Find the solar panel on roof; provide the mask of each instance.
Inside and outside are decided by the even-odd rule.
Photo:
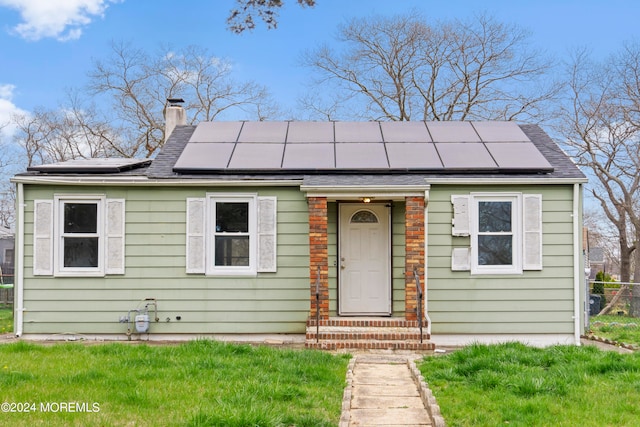
[[[282,167],[285,169],[317,169],[326,170],[335,168],[335,155],[333,143],[318,143],[312,144],[308,143],[306,144],[287,144]]]
[[[430,142],[431,138],[428,132],[424,121],[412,121],[408,122],[398,121],[393,121],[389,122],[380,122],[381,131],[383,136],[384,142]]]
[[[390,168],[395,169],[442,169],[443,166],[433,143],[406,143],[402,144],[396,143],[391,143],[386,145]]]
[[[117,173],[142,167],[151,163],[151,160],[147,159],[123,158],[92,158],[90,159],[76,159],[49,164],[28,167],[27,170],[31,171],[55,173]]]
[[[289,143],[325,143],[334,141],[334,126],[333,122],[298,122],[294,121],[289,123],[289,125],[286,142]]]
[[[483,144],[473,143],[449,142],[451,143],[436,143],[436,148],[442,160],[445,169],[497,169],[496,164]]]
[[[335,122],[335,141],[340,143],[345,142],[365,142],[369,143],[378,142],[382,142],[382,137],[379,122]]]
[[[486,142],[529,142],[529,139],[515,122],[504,121],[502,122],[471,122],[472,125],[482,140]]]
[[[428,122],[427,127],[431,135],[434,142],[480,142],[480,138],[475,131],[470,122],[438,121],[440,122]]]
[[[280,169],[282,162],[284,148],[284,144],[270,143],[237,143],[229,164],[229,169]]]
[[[262,121],[258,122],[245,122],[238,138],[238,142],[242,143],[246,142],[267,143],[283,143],[285,140],[287,132],[288,122],[269,122]]]
[[[237,121],[232,122],[203,122],[198,125],[190,138],[189,142],[236,142],[243,124],[243,122]]]
[[[336,155],[336,168],[341,169],[385,169],[389,167],[386,155],[384,144],[376,143],[338,143],[335,145]]]
[[[534,170],[532,169],[545,170],[552,169],[552,167],[546,159],[537,149],[533,143],[519,143],[500,142],[496,143],[485,143],[485,145],[497,163],[499,168],[504,169],[523,169]]]
[[[176,162],[174,166],[175,169],[206,170],[225,169],[229,163],[235,144],[233,143],[202,143],[192,143],[186,145],[181,155]]]
[[[529,140],[519,126],[512,122],[419,122],[222,122],[202,123],[196,128],[174,166],[173,171],[202,173],[211,172],[250,171],[258,173],[262,171],[339,171],[343,173],[351,171],[393,171],[476,172],[480,171],[533,172],[548,172],[553,170],[548,161]]]

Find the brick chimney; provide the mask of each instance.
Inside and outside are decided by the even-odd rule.
[[[169,137],[176,126],[186,125],[186,114],[181,104],[184,103],[184,100],[180,98],[167,98],[167,104],[168,104],[165,108],[165,138],[164,142],[166,142]]]

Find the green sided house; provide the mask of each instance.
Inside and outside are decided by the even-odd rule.
[[[191,127],[180,122],[181,108],[171,105],[167,115],[177,114],[178,123],[155,160],[111,159],[72,161],[33,167],[13,178],[18,194],[18,222],[16,236],[16,334],[25,338],[48,339],[86,336],[104,339],[160,340],[211,337],[221,339],[298,341],[315,348],[373,348],[432,349],[437,345],[518,340],[534,344],[579,343],[585,312],[585,282],[582,249],[582,185],[587,179],[539,126],[500,122],[205,122]]]

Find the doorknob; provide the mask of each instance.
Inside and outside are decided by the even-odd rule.
[[[340,264],[341,269],[345,269],[346,268],[345,259],[344,257],[341,257],[341,266]]]

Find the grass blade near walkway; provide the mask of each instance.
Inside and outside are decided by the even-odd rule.
[[[155,345],[118,343],[89,345],[75,343],[48,345],[20,342],[0,346],[0,402],[11,402],[18,411],[0,412],[0,425],[24,426],[37,425],[60,426],[125,426],[336,426],[339,420],[348,356],[338,356],[316,351],[280,349],[261,346],[235,345],[205,340],[200,340],[178,345]],[[26,410],[23,404],[32,404]]]
[[[419,367],[436,398],[448,426],[627,426],[638,425],[640,416],[640,353],[624,354],[602,351],[594,347],[558,346],[541,349],[514,343],[497,345],[473,345],[444,356],[426,357]]]
[[[13,331],[13,312],[11,308],[0,306],[0,335],[2,334],[9,333]]]

